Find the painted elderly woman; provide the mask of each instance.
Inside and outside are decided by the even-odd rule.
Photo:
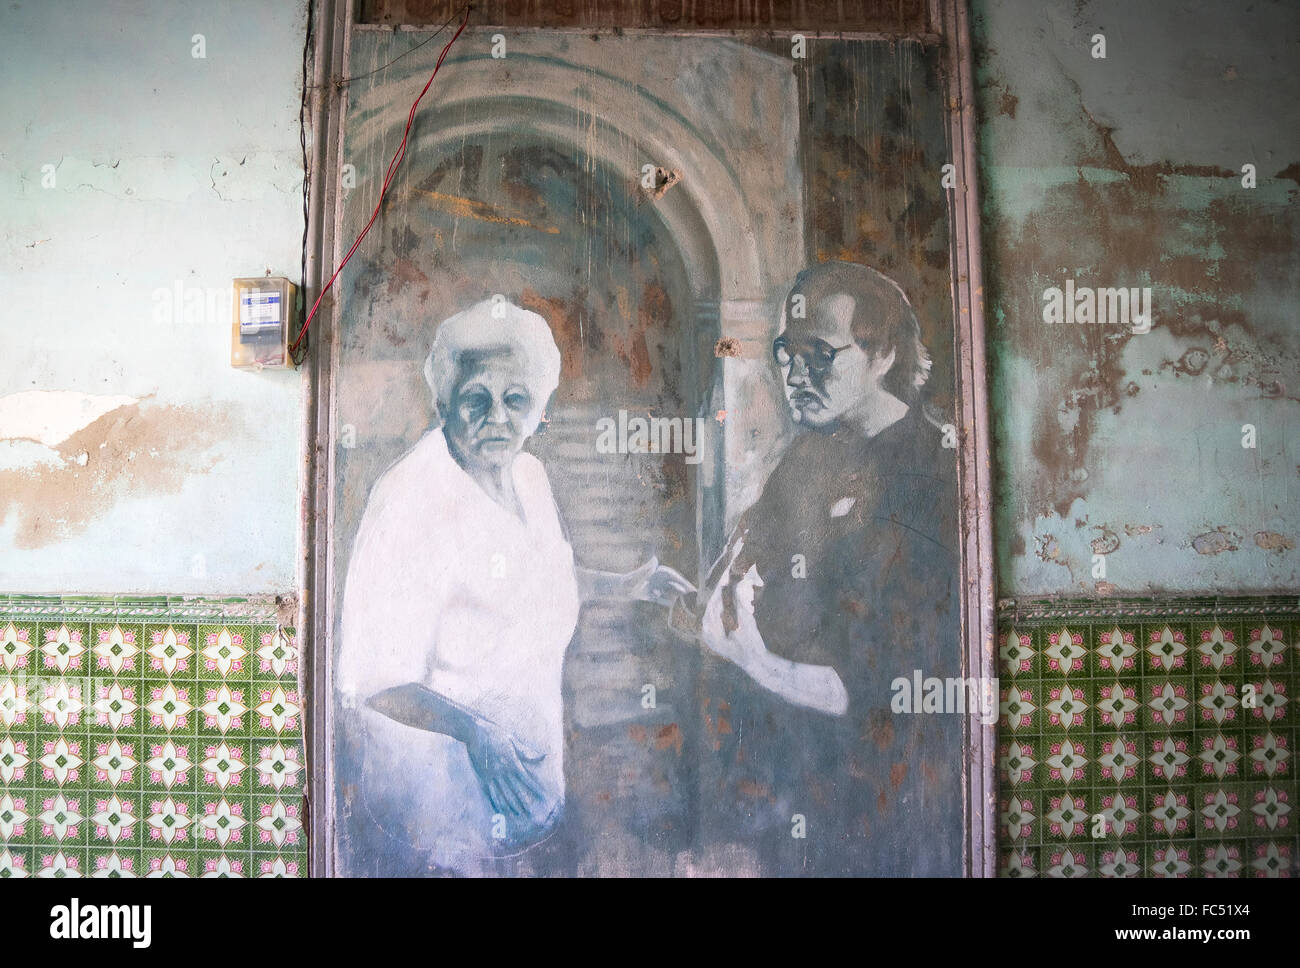
[[[370,495],[349,564],[342,616],[342,643],[335,676],[359,775],[341,778],[347,812],[367,831],[352,848],[366,874],[488,873],[493,857],[522,852],[547,837],[564,804],[562,661],[584,598],[640,599],[670,604],[690,583],[653,559],[629,574],[595,572],[576,566],[542,463],[521,448],[536,429],[560,376],[560,354],[544,318],[509,303],[484,301],[442,322],[424,369],[442,421],[381,476]]]

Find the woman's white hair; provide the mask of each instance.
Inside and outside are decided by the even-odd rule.
[[[542,316],[507,301],[502,297],[491,297],[447,318],[438,327],[431,350],[424,364],[425,379],[432,391],[440,418],[446,414],[454,387],[461,356],[466,353],[508,350],[524,363],[530,392],[541,410],[558,385],[561,367],[561,355],[549,325]]]

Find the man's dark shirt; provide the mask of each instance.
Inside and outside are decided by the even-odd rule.
[[[756,594],[755,619],[768,651],[795,662],[831,666],[850,697],[846,715],[834,716],[787,702],[732,668],[715,677],[712,717],[725,717],[726,727],[715,738],[720,769],[703,777],[706,800],[715,795],[728,827],[740,826],[761,842],[760,860],[766,874],[960,875],[961,871],[962,717],[949,714],[897,714],[891,711],[892,681],[922,677],[960,676],[959,543],[953,449],[943,449],[939,432],[914,409],[871,439],[855,432],[804,432],[792,444],[737,527],[745,544],[731,571],[734,583],[754,564],[764,584]],[[805,817],[806,838],[792,837],[795,814]]]

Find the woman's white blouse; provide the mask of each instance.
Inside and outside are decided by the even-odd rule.
[[[500,824],[480,789],[462,743],[445,736],[399,724],[364,706],[366,698],[382,690],[416,681],[504,727],[545,759],[534,769],[548,795],[535,820],[559,809],[564,796],[561,679],[563,655],[576,627],[580,604],[571,548],[565,539],[545,470],[534,456],[521,452],[512,465],[515,489],[527,523],[491,500],[450,455],[441,429],[433,429],[383,475],[371,492],[350,560],[343,601],[341,645],[332,681],[343,706],[341,729],[364,734],[362,781],[350,809],[366,811],[401,846],[432,850],[434,863],[469,873],[481,859],[500,849]]]

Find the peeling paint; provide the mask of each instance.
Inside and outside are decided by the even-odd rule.
[[[14,545],[20,549],[31,549],[62,542],[84,531],[90,522],[120,501],[133,497],[177,493],[189,474],[210,470],[216,461],[203,455],[214,443],[238,428],[237,422],[221,409],[133,404],[116,407],[63,440],[56,449],[62,461],[59,465],[43,464],[25,468],[0,470],[0,521],[15,516]]]
[[[1254,534],[1254,540],[1257,546],[1266,550],[1279,552],[1293,549],[1295,545],[1293,540],[1279,533],[1261,531]]]
[[[0,398],[0,440],[28,440],[54,448],[105,414],[120,407],[137,403],[137,398],[121,395],[96,395],[67,390],[33,390],[9,394]]]
[[[656,201],[661,200],[667,192],[681,180],[682,174],[680,170],[676,169],[669,170],[658,166],[654,172],[654,186],[649,191],[651,198]]]
[[[1221,527],[1212,531],[1198,535],[1191,540],[1192,547],[1201,555],[1215,555],[1227,552],[1237,551],[1241,537]]]
[[[1295,88],[1282,50],[1296,34],[1296,16],[1277,5],[1256,9],[1248,28],[1224,10],[1201,3],[1144,47],[1141,58],[1114,43],[1104,64],[1090,59],[1085,41],[1104,22],[1111,37],[1150,27],[1150,11],[1111,0],[1098,0],[1071,14],[1060,4],[983,0],[975,6],[986,297],[989,317],[995,455],[1003,484],[994,530],[1003,595],[1099,594],[1087,581],[1092,554],[1107,554],[1107,581],[1120,593],[1286,590],[1300,586],[1300,557],[1292,547],[1242,540],[1242,535],[1287,533],[1300,497],[1291,479],[1300,414],[1300,333],[1294,326],[1294,296],[1300,280],[1300,218],[1287,162],[1300,156],[1300,99],[1289,98],[1279,118],[1248,91]],[[1141,335],[1119,326],[1043,324],[1041,294],[1067,277],[1084,286],[1139,285],[1153,289],[1153,328]],[[1243,188],[1241,164],[1256,164],[1257,188]],[[1204,122],[1180,125],[1185,106]],[[1237,64],[1233,78],[1220,77],[1224,63]]]
[[[1092,540],[1093,554],[1107,555],[1117,550],[1120,545],[1119,537],[1115,532],[1105,527],[1096,528],[1101,533]]]

